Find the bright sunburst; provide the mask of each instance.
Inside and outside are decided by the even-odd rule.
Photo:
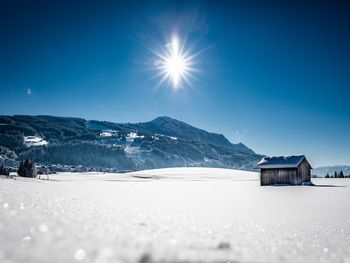
[[[192,68],[193,62],[192,60],[193,56],[191,56],[186,52],[184,50],[184,46],[180,44],[179,38],[174,35],[171,40],[162,53],[156,53],[159,59],[157,61],[156,65],[158,70],[160,70],[160,75],[162,76],[161,83],[166,80],[170,81],[173,88],[176,89],[180,88],[184,82],[189,82],[189,77],[191,76],[191,72],[195,69]]]

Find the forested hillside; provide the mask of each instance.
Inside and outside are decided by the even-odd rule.
[[[185,123],[168,117],[159,117],[152,121],[144,123],[116,123],[100,121],[90,121],[79,118],[44,116],[32,116],[17,115],[13,116],[0,116],[0,162],[10,163],[17,162],[25,158],[30,158],[41,164],[81,165],[87,167],[110,168],[121,170],[133,170],[164,167],[187,166],[224,167],[230,168],[252,169],[261,157],[243,144],[231,144],[223,135],[208,132]]]

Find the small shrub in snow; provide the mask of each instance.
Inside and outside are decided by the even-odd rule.
[[[218,246],[218,249],[229,250],[231,247],[230,243],[228,242],[220,242]]]
[[[2,164],[0,167],[0,175],[10,176],[8,175],[10,174],[8,169],[6,169]]]

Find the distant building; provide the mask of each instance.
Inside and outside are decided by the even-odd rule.
[[[311,171],[312,167],[307,160],[304,155],[300,155],[296,156],[291,156],[269,157],[265,157],[257,164],[257,168],[260,168],[260,185],[286,184],[295,185],[300,185],[305,182],[311,182]]]

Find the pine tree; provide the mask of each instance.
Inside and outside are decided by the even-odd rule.
[[[328,174],[324,177],[326,178],[330,178],[329,174],[327,173]]]
[[[341,169],[339,176],[339,178],[344,178],[344,175],[342,170]]]
[[[0,175],[4,175],[9,176],[9,172],[8,169],[7,169],[2,165],[4,164],[1,164],[0,169]]]
[[[338,178],[338,175],[336,170],[334,173],[334,178]]]
[[[27,160],[22,160],[19,166],[17,173],[19,176],[26,177],[35,178],[37,175],[37,171],[36,167],[35,162],[29,159],[25,159]]]

